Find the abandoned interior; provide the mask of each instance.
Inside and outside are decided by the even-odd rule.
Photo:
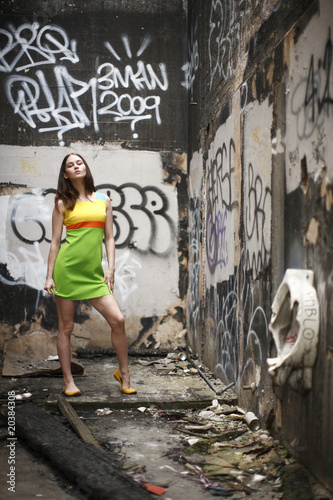
[[[55,395],[61,386],[53,365],[56,357],[57,314],[55,300],[43,291],[52,230],[52,214],[60,165],[66,153],[79,152],[91,167],[97,191],[107,194],[112,201],[116,250],[115,297],[125,317],[133,383],[162,384],[158,399],[127,398],[126,411],[150,406],[150,416],[167,411],[170,418],[173,398],[178,399],[173,420],[184,422],[185,392],[190,409],[236,415],[232,425],[245,425],[239,411],[252,412],[269,439],[277,440],[327,491],[326,496],[305,497],[298,492],[297,498],[330,498],[333,490],[333,139],[333,4],[331,0],[84,0],[0,1],[0,180],[1,228],[0,255],[0,347],[2,354],[2,421],[9,410],[12,391],[33,393],[38,404],[16,400],[16,431],[29,440],[39,422],[45,421],[45,433],[57,428],[46,420],[57,407]],[[115,364],[108,325],[87,301],[77,302],[72,340],[73,367],[90,372],[96,385],[107,363]],[[100,400],[88,384],[86,395],[72,403],[76,411],[95,411],[113,404],[104,395]],[[150,498],[158,491],[147,491],[121,477],[120,497],[113,492],[110,498]],[[204,498],[228,492],[206,484],[206,490],[162,494],[166,498]],[[273,489],[266,492],[262,481],[255,492],[235,490],[233,498],[290,498]],[[185,377],[177,398],[172,393],[171,369]],[[155,380],[156,373],[169,376],[169,387]],[[119,394],[110,412],[123,412]],[[108,498],[101,490],[90,489],[92,498]],[[31,421],[31,430],[24,430],[27,419]],[[3,470],[9,470],[7,453]],[[101,383],[100,392],[110,390]]]

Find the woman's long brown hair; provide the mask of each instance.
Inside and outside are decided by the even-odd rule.
[[[66,172],[66,164],[67,160],[71,155],[75,155],[81,158],[86,168],[86,175],[84,180],[85,188],[85,192],[86,196],[90,195],[95,191],[94,180],[89,167],[87,163],[83,157],[79,154],[75,153],[70,153],[65,156],[62,162],[59,174],[58,181],[57,191],[55,201],[56,206],[59,199],[61,199],[64,203],[66,208],[70,210],[74,209],[76,201],[79,196],[79,192],[75,188],[70,180],[71,179],[65,179],[64,175]]]

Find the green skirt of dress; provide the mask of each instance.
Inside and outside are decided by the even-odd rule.
[[[104,277],[104,272],[102,266],[102,255],[104,230],[100,228],[82,228],[67,230],[66,241],[59,251],[54,267],[53,278],[55,283],[57,295],[58,296],[68,300],[86,300],[110,294],[107,283],[102,281]]]

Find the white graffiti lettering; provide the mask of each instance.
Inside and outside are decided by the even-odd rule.
[[[187,63],[182,66],[182,70],[184,71],[185,75],[185,80],[182,84],[187,90],[191,90],[191,99],[193,102],[193,89],[195,78],[196,71],[199,67],[199,51],[197,37],[197,21],[191,29],[191,33],[188,48],[188,53],[189,59]]]
[[[162,122],[160,114],[161,97],[158,93],[167,91],[169,86],[166,65],[160,62],[155,70],[152,65],[141,60],[124,66],[121,57],[113,48],[110,42],[105,42],[104,47],[121,64],[121,68],[109,62],[101,64],[97,69],[97,74],[88,81],[83,81],[74,77],[62,61],[68,61],[74,64],[80,62],[76,50],[77,44],[75,40],[70,41],[66,33],[60,26],[48,25],[41,28],[38,23],[25,23],[16,29],[12,25],[6,30],[1,28],[0,32],[5,38],[5,44],[0,51],[0,72],[9,73],[5,83],[6,96],[13,109],[14,113],[21,117],[31,128],[36,129],[41,133],[57,133],[59,145],[65,146],[65,134],[74,129],[82,129],[92,126],[95,133],[100,132],[100,118],[104,115],[112,115],[114,124],[124,122],[129,123],[134,140],[139,137],[136,128],[138,122],[154,119],[159,126]],[[132,59],[132,52],[128,35],[121,36],[127,58]],[[138,58],[152,42],[151,36],[146,36],[136,54]],[[26,76],[21,73],[35,67],[40,67],[33,76]],[[53,67],[53,71],[41,69],[45,65]],[[131,94],[130,89],[135,90],[135,96]],[[144,92],[143,97],[137,93]]]
[[[0,29],[0,34],[4,36],[7,40],[6,44],[0,51],[0,72],[10,73],[15,70],[19,72],[38,66],[48,64],[56,64],[58,55],[60,60],[68,60],[74,64],[80,61],[76,53],[76,40],[69,41],[66,33],[61,27],[54,25],[47,25],[39,30],[39,23],[30,24],[26,23],[15,29],[11,24],[8,30]],[[9,63],[10,55],[13,58]]]
[[[116,286],[119,290],[121,294],[123,301],[126,301],[133,292],[138,288],[138,284],[134,281],[136,277],[135,269],[136,270],[143,268],[139,261],[130,257],[130,251],[126,250],[120,257],[116,258],[116,267],[115,280]]]
[[[214,79],[222,77],[226,81],[235,74],[246,55],[245,48],[247,43],[259,28],[253,25],[252,20],[255,10],[259,4],[259,0],[212,0],[209,21],[209,28],[208,51],[210,67],[210,87],[212,88]],[[280,0],[267,0],[260,2],[261,14],[261,22],[264,22],[274,10],[280,6]]]

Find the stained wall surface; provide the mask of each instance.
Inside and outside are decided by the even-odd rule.
[[[332,331],[333,312],[332,303],[332,185],[333,177],[332,150],[333,125],[332,118],[332,37],[333,5],[330,0],[313,1],[271,0],[189,0],[189,61],[188,65],[189,111],[189,282],[187,298],[187,321],[189,341],[192,348],[226,384],[233,383],[242,407],[252,411],[323,481],[332,488],[333,444],[332,412],[333,408]],[[301,381],[295,390],[288,381],[278,387],[269,374],[267,359],[277,356],[277,348],[269,328],[272,302],[287,268],[313,270],[319,303],[320,328],[317,356],[311,379],[312,390],[305,389]],[[308,325],[319,311],[312,308],[304,311]],[[293,336],[283,334],[294,347],[298,338],[298,329]]]
[[[69,151],[82,154],[91,168],[97,189],[109,195],[112,200],[116,249],[116,298],[125,317],[130,346],[143,348],[184,344],[184,318],[186,231],[187,184],[186,179],[186,87],[184,65],[186,58],[185,12],[181,1],[163,2],[158,0],[147,2],[80,0],[70,3],[61,1],[0,2],[0,170],[1,240],[0,244],[1,342],[14,335],[30,334],[37,330],[53,334],[57,328],[55,301],[43,292],[51,233],[51,218],[60,165],[63,158]],[[73,347],[110,346],[109,329],[87,302],[77,304]],[[105,254],[103,264],[107,265]]]

